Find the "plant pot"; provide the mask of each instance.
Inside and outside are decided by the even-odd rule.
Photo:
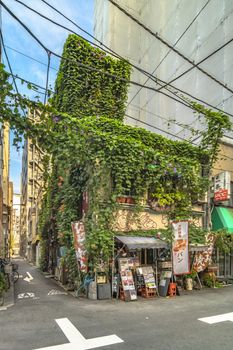
[[[126,199],[126,203],[131,204],[135,204],[135,200],[131,197],[127,197]]]
[[[193,279],[191,278],[186,278],[185,282],[186,290],[190,290],[189,291],[193,290]]]
[[[126,198],[124,197],[117,197],[116,200],[118,203],[126,203]]]

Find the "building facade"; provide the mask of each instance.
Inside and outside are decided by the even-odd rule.
[[[40,203],[42,197],[43,177],[43,167],[42,163],[43,153],[37,144],[33,143],[31,139],[26,139],[24,145],[24,149],[22,159],[21,187],[20,224],[20,254],[28,258],[29,261],[38,262],[39,260],[39,245],[38,226]],[[36,121],[39,117],[38,112],[29,113],[30,118],[32,118]]]
[[[1,181],[0,190],[0,250],[0,255],[8,257],[10,253],[10,243],[11,221],[12,198],[13,190],[13,184],[9,180],[9,173],[10,151],[9,125],[6,123],[1,127],[1,131],[0,144],[1,142],[0,151],[0,163],[1,161],[0,172]]]
[[[233,46],[228,42],[232,35],[233,3],[227,0],[206,2],[202,0],[183,1],[179,0],[116,0],[112,1],[95,0],[95,16],[94,33],[96,38],[115,52],[126,59],[131,63],[156,77],[154,82],[134,67],[132,71],[131,80],[140,83],[142,87],[131,84],[129,92],[125,123],[146,128],[154,132],[163,134],[169,138],[190,138],[190,132],[189,125],[198,130],[203,128],[202,121],[198,119],[179,96],[182,94],[190,100],[200,99],[209,104],[226,112],[231,113],[233,105],[231,56],[233,52]],[[156,92],[145,88],[146,86],[161,90]],[[192,65],[198,63],[198,68]],[[182,90],[181,94],[178,89]]]

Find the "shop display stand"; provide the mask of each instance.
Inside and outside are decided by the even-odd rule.
[[[162,270],[161,272],[159,286],[158,291],[160,296],[165,297],[167,296],[170,282],[172,282],[174,277],[173,278],[172,267],[172,263],[170,262],[166,262],[162,263]]]
[[[156,295],[156,290],[158,289],[145,287],[143,288],[142,289],[142,297],[147,298],[154,298]]]
[[[152,266],[149,266],[145,267],[138,267],[137,270],[137,274],[140,287],[141,296],[145,298],[153,298],[156,296],[157,292],[157,287],[155,282],[154,273]]]

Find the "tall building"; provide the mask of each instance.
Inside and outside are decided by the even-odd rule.
[[[43,153],[37,144],[33,143],[31,139],[25,140],[22,161],[21,185],[20,226],[20,254],[27,257],[29,261],[38,262],[39,254],[39,246],[38,225],[40,204],[42,196],[43,178],[43,167],[42,163]],[[38,112],[29,112],[29,116],[35,120],[35,123],[39,118]]]
[[[232,63],[233,46],[230,40],[232,36],[233,2],[228,0],[216,1],[192,0],[188,1],[174,0],[95,0],[95,18],[94,31],[95,37],[115,52],[128,60],[134,65],[157,77],[153,81],[133,67],[131,80],[140,83],[142,87],[131,84],[128,99],[126,123],[146,128],[156,133],[160,133],[169,138],[186,138],[190,136],[190,129],[179,124],[185,124],[199,130],[204,127],[192,110],[186,106],[186,101],[180,100],[179,95],[183,95],[191,100],[199,99],[232,114],[233,104],[233,87],[232,80],[233,76]],[[146,86],[156,89],[162,89],[158,92],[147,89]],[[180,94],[178,89],[183,90]]]
[[[6,122],[3,126],[2,124],[0,142],[1,140],[0,153],[1,166],[0,169],[1,182],[0,191],[0,213],[1,217],[0,224],[0,255],[5,256],[9,256],[9,251],[10,229],[10,225],[11,219],[10,221],[12,202],[12,198],[11,193],[12,195],[13,184],[9,182],[9,169],[10,153],[9,130],[9,126]]]
[[[0,255],[3,248],[4,241],[3,228],[3,131],[1,123],[0,126]]]
[[[19,255],[20,251],[20,194],[14,193],[13,195],[13,199],[12,218],[12,232],[11,241],[12,255]]]

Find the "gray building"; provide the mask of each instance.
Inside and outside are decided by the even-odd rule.
[[[95,16],[94,33],[96,38],[130,62],[156,77],[153,81],[133,67],[132,80],[142,84],[142,88],[131,84],[129,92],[126,123],[143,127],[171,138],[176,138],[170,134],[187,139],[191,136],[189,128],[182,126],[185,124],[199,130],[204,127],[192,110],[183,104],[187,104],[181,95],[192,100],[198,99],[231,114],[233,107],[233,69],[232,65],[233,45],[232,36],[233,4],[232,0],[133,0],[95,0]],[[161,90],[157,92],[145,88],[145,86]],[[156,129],[147,125],[149,124],[160,129]]]

